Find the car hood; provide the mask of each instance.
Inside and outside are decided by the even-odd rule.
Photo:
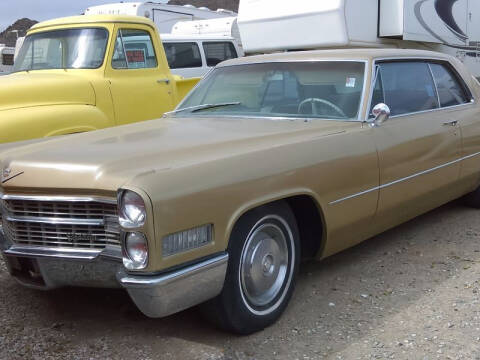
[[[311,137],[316,138],[344,132],[346,123],[335,121],[299,121],[238,118],[173,118],[149,121],[81,134],[73,135],[11,149],[0,154],[0,161],[3,168],[10,168],[10,177],[17,176],[1,184],[6,192],[15,188],[64,190],[67,194],[69,189],[96,189],[104,191],[114,191],[137,178],[157,172],[165,172],[182,167],[198,166],[203,163],[227,159],[240,154],[279,147]]]
[[[82,104],[95,105],[95,94],[92,86],[89,81],[77,76],[70,74],[59,74],[48,72],[34,72],[20,72],[0,77],[0,111],[19,108],[37,106],[71,104]]]

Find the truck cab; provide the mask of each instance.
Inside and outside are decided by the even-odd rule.
[[[102,15],[71,17],[44,22],[36,25],[29,31],[18,54],[12,74],[0,78],[0,110],[4,114],[0,123],[0,143],[11,142],[43,137],[76,133],[158,118],[175,107],[199,79],[185,79],[171,74],[160,37],[153,22],[142,17]]]

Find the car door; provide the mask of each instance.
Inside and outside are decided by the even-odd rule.
[[[375,224],[378,232],[405,221],[454,198],[460,193],[454,186],[459,177],[460,165],[458,161],[461,151],[461,135],[457,124],[453,118],[440,108],[437,86],[432,74],[431,65],[426,61],[383,61],[376,64],[377,77],[372,99],[372,108],[377,103],[385,103],[390,107],[391,117],[385,122],[374,128],[374,138],[378,150],[380,174],[380,185],[379,200]]]
[[[172,81],[167,65],[163,63],[163,57],[159,56],[156,43],[152,38],[149,28],[138,25],[125,25],[116,28],[116,37],[111,56],[111,60],[106,72],[106,77],[109,81],[115,112],[116,121],[118,125],[134,122],[158,118],[173,108],[172,97]]]
[[[440,101],[446,121],[456,121],[462,135],[462,149],[460,167],[460,178],[456,187],[463,193],[473,191],[478,185],[480,180],[479,176],[480,160],[480,121],[478,104],[475,103],[472,93],[457,71],[450,63],[444,62],[437,62],[430,64],[437,86]]]

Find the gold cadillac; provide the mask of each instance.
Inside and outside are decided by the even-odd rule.
[[[67,286],[124,287],[141,311],[149,317],[162,317],[201,303],[205,313],[223,327],[238,333],[251,333],[272,324],[281,314],[291,298],[301,258],[322,259],[464,194],[471,205],[480,207],[480,86],[459,61],[435,52],[367,49],[287,53],[239,59],[223,63],[207,76],[174,111],[162,119],[67,137],[4,151],[0,156],[2,173],[1,200],[3,231],[0,246],[11,275],[23,285],[43,289]]]

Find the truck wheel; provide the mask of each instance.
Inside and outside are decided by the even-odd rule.
[[[300,256],[299,235],[295,218],[288,205],[282,201],[265,205],[252,210],[240,218],[231,234],[228,248],[229,262],[224,287],[220,295],[205,305],[204,313],[224,329],[240,334],[248,334],[261,330],[275,322],[281,315],[287,306],[293,292],[299,267]]]

